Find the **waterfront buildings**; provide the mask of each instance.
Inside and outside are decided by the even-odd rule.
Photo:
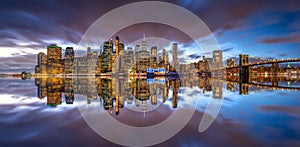
[[[178,58],[178,47],[177,43],[172,43],[171,55],[172,63],[170,63],[168,51],[165,48],[160,50],[157,46],[152,46],[148,51],[145,35],[141,44],[136,44],[134,49],[131,47],[126,47],[124,43],[120,42],[120,38],[116,35],[115,40],[111,39],[103,42],[99,51],[92,51],[91,47],[87,47],[86,55],[79,57],[75,57],[75,53],[73,47],[66,47],[64,54],[64,58],[62,58],[62,48],[54,44],[47,46],[47,55],[39,52],[37,65],[34,72],[38,75],[65,75],[69,76],[76,75],[137,75],[146,75],[148,71],[153,71],[157,72],[162,71],[164,72],[159,74],[165,74],[169,72],[180,71],[186,72],[187,71],[191,72],[208,71],[209,69],[209,58],[198,62],[186,64],[179,63]],[[221,51],[218,55],[215,53],[216,57],[213,58],[214,63],[222,59]]]
[[[47,74],[53,75],[56,74],[61,74],[63,73],[62,58],[62,48],[56,45],[56,44],[52,44],[48,46],[47,47],[47,62],[46,66],[47,70]]]

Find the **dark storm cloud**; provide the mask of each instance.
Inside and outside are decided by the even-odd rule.
[[[36,59],[37,55],[35,54],[29,54],[27,55],[22,55],[14,57],[0,57],[0,62],[36,62]]]
[[[260,106],[259,109],[263,112],[279,112],[286,113],[286,114],[291,116],[298,117],[300,116],[299,113],[300,115],[299,111],[300,109],[299,107],[291,106],[278,106],[270,105],[266,105],[264,106]]]
[[[259,39],[261,40],[258,40],[262,43],[269,44],[286,43],[300,43],[300,34],[299,34],[300,32],[295,32],[297,33],[291,33],[286,35],[273,37],[263,37]]]
[[[235,48],[232,47],[228,48],[222,49],[223,52],[228,52],[234,49]]]
[[[136,2],[136,0],[126,1],[117,1],[103,0],[99,1],[93,0],[88,2],[79,0],[66,0],[62,1],[58,0],[46,1],[34,0],[26,1],[9,0],[5,1],[2,1],[0,8],[0,27],[9,32],[6,32],[1,29],[0,33],[0,37],[19,39],[37,42],[42,44],[41,47],[48,43],[42,40],[53,40],[55,39],[77,44],[80,40],[81,36],[88,27],[99,17],[110,10],[128,3]],[[270,2],[254,0],[250,1],[208,1],[204,0],[202,1],[167,1],[169,2],[177,4],[190,10],[196,14],[214,31],[218,29],[225,31],[245,27],[245,22],[249,16],[256,14],[265,9],[276,6],[279,2],[270,1]],[[295,7],[294,9],[299,9],[292,4],[285,8]],[[9,46],[14,44],[5,44]]]
[[[19,73],[23,71],[27,71],[32,72],[34,71],[34,68],[36,64],[36,55],[34,54],[20,55],[17,53],[15,53],[15,57],[0,57],[0,71],[1,73],[6,72],[11,73],[11,72],[15,73]]]
[[[285,57],[289,55],[289,54],[284,53],[282,54],[276,55],[279,57]]]
[[[193,59],[200,59],[202,56],[199,54],[191,54],[187,56],[190,58]]]

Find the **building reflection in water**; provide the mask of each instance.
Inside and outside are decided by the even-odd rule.
[[[204,93],[212,90],[210,78],[201,78],[197,77],[196,79],[191,77],[181,79],[177,78],[168,78],[164,77],[148,79],[146,78],[122,78],[102,77],[98,78],[92,77],[84,77],[78,76],[70,78],[36,78],[35,83],[37,87],[37,95],[40,99],[47,98],[47,105],[53,107],[62,104],[62,95],[64,95],[66,104],[73,104],[75,95],[84,95],[87,99],[87,104],[91,104],[93,100],[97,100],[99,98],[101,107],[111,112],[115,111],[117,115],[120,110],[125,107],[125,102],[129,105],[131,104],[141,108],[144,111],[146,111],[148,102],[152,105],[158,105],[158,98],[164,103],[169,99],[172,103],[172,108],[177,108],[178,102],[178,95],[180,87],[192,87],[196,86],[202,89],[203,94]],[[219,87],[219,91],[222,91],[222,87]],[[222,94],[217,98],[221,98]]]
[[[211,92],[213,98],[219,99],[223,99],[223,86],[229,91],[235,91],[242,95],[248,94],[254,92],[258,92],[262,89],[275,90],[277,89],[282,90],[300,90],[300,87],[280,86],[279,82],[300,82],[292,79],[263,77],[252,77],[248,80],[251,82],[244,83],[237,81],[227,79],[227,81],[216,79],[212,79],[208,77],[187,76],[179,78],[163,77],[148,79],[146,77],[142,78],[137,78],[129,77],[131,78],[93,77],[75,76],[71,78],[36,78],[35,83],[37,87],[37,96],[41,99],[47,97],[47,105],[53,107],[62,104],[62,95],[64,95],[66,104],[73,104],[76,93],[77,94],[86,96],[87,104],[91,104],[93,100],[100,100],[100,105],[106,110],[119,114],[120,110],[125,107],[125,103],[128,105],[134,105],[141,108],[145,112],[148,106],[148,102],[152,105],[157,105],[159,100],[164,103],[168,100],[170,100],[173,108],[177,108],[180,90],[180,88],[188,87],[191,88],[196,87],[200,88],[202,93]],[[226,82],[226,85],[222,84]]]

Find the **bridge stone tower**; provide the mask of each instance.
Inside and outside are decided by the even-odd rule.
[[[239,74],[240,82],[244,83],[248,83],[249,81],[249,68],[248,63],[249,65],[248,55],[244,54],[240,54],[239,57]]]

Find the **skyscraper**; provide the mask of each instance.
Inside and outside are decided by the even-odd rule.
[[[157,47],[155,46],[154,45],[151,49],[151,57],[157,57]]]
[[[140,49],[140,45],[136,45],[135,48],[135,54],[137,55]]]
[[[213,62],[212,60],[213,69],[217,69],[222,68],[223,64],[222,51],[223,50],[214,50],[213,53]]]
[[[103,52],[99,55],[98,59],[97,68],[97,73],[108,73],[112,71],[112,53],[110,52],[111,48],[111,43],[109,41],[105,41],[103,44]]]
[[[178,52],[177,43],[173,43],[172,46],[173,61],[171,62],[173,62],[173,66],[174,70],[179,70],[178,56]]]
[[[64,69],[64,73],[67,74],[72,74],[73,72],[73,67],[74,55],[74,51],[73,47],[67,47],[65,52],[65,56]]]
[[[150,63],[150,67],[155,68],[156,68],[157,60],[157,47],[155,46],[154,45],[151,49]]]
[[[47,74],[47,66],[46,68],[47,62],[47,55],[43,54],[45,53],[40,52],[38,55],[37,60],[38,58],[38,62],[36,67],[35,68],[35,73],[38,74]]]
[[[165,63],[166,61],[166,49],[163,49],[162,52],[162,59]]]
[[[109,41],[109,43],[108,48],[109,52],[113,53],[113,42],[112,37]]]
[[[118,54],[122,53],[120,52],[124,53],[124,49],[125,47],[124,43],[122,43],[120,42],[118,46],[119,46],[119,50],[118,48],[119,53]],[[117,58],[117,53],[116,56]]]
[[[55,44],[50,44],[52,45],[47,46],[47,73],[50,74],[61,74],[63,73],[62,62],[62,51],[61,47],[60,47]]]
[[[116,58],[118,58],[119,52],[119,38],[120,37],[116,36],[115,44],[116,52]]]
[[[142,42],[142,49],[139,51],[138,56],[139,61],[146,59],[144,58],[149,58],[150,54],[148,50],[147,52],[147,43],[145,38],[145,34],[144,37],[144,38]]]
[[[142,51],[147,51],[147,43],[145,38],[145,34],[144,33],[144,38],[142,42]]]

